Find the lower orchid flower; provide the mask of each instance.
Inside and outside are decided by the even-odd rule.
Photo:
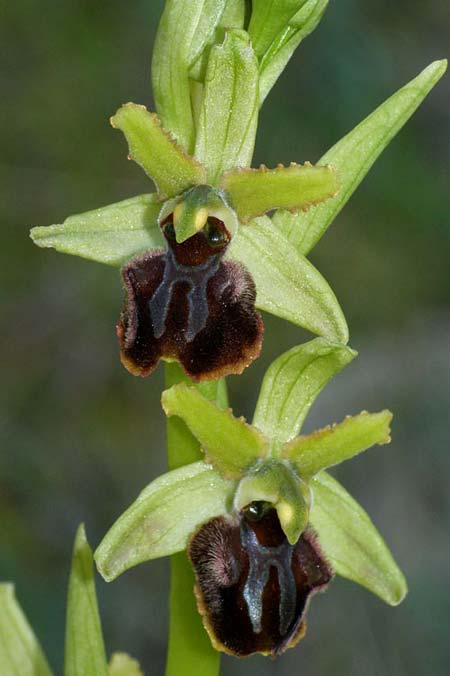
[[[305,632],[305,612],[311,594],[326,587],[335,573],[363,585],[393,606],[399,603],[406,593],[406,584],[402,574],[368,515],[325,470],[375,445],[389,443],[391,414],[388,410],[372,414],[365,412],[306,436],[298,434],[311,405],[327,382],[357,355],[352,349],[317,338],[278,357],[265,374],[251,425],[214,404],[196,388],[182,382],[163,392],[162,403],[167,415],[181,418],[204,450],[205,460],[171,471],[151,483],[112,527],[94,554],[99,571],[108,582],[137,563],[187,550],[196,578],[195,593],[206,630],[215,648],[241,657],[257,652],[274,656],[295,645]]]

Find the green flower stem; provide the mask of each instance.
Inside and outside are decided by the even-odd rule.
[[[194,582],[194,573],[184,551],[171,557],[171,581],[169,606],[170,612],[169,638],[166,671],[166,676],[198,676],[218,676],[220,667],[220,654],[212,648],[198,612],[193,592]],[[181,419],[177,417],[169,417],[167,421],[167,446],[169,471],[204,458],[198,442]],[[222,407],[226,407],[227,403],[226,387],[224,381],[205,383],[197,386],[202,394],[215,401]],[[190,382],[177,362],[166,364],[166,388],[181,382]]]

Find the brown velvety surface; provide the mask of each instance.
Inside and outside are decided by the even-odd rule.
[[[205,626],[215,647],[232,655],[244,657],[256,652],[275,656],[297,643],[305,631],[304,615],[310,595],[327,585],[332,576],[332,571],[323,556],[312,532],[306,531],[295,545],[289,545],[279,524],[275,509],[270,509],[260,521],[252,522],[243,515],[239,518],[218,517],[205,524],[192,539],[189,549],[189,556],[196,574],[196,596]],[[254,626],[258,621],[258,606],[260,626]]]
[[[205,233],[201,232],[180,245],[168,237],[168,251],[149,252],[133,260],[123,268],[122,274],[126,293],[125,303],[117,329],[121,350],[121,360],[131,373],[143,376],[150,375],[162,357],[174,358],[180,361],[187,374],[195,381],[213,379],[228,375],[241,373],[260,353],[263,331],[262,319],[255,309],[256,292],[252,278],[243,266],[234,262],[221,260],[229,240],[220,246],[209,246]]]

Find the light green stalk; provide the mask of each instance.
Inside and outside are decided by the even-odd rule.
[[[171,556],[171,575],[169,608],[170,612],[169,638],[166,669],[166,676],[200,676],[218,676],[220,667],[220,655],[213,648],[202,624],[193,592],[194,582],[194,574],[185,552]],[[167,446],[169,470],[176,469],[187,464],[204,459],[198,442],[181,419],[177,417],[169,417],[167,421]],[[199,385],[199,391],[222,407],[227,405],[226,387],[224,381],[215,381]],[[166,364],[166,388],[181,382],[190,382],[177,362]]]

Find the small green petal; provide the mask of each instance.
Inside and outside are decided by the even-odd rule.
[[[117,652],[112,655],[108,668],[108,676],[143,676],[143,673],[138,662],[125,653]]]
[[[112,127],[122,130],[128,142],[131,159],[135,160],[155,183],[160,199],[166,199],[174,196],[197,184],[206,183],[206,173],[204,168],[192,157],[188,155],[162,127],[159,119],[155,113],[150,113],[144,106],[131,103],[127,103],[121,107],[111,119]]]
[[[168,465],[170,470],[177,469],[198,460],[203,460],[203,454],[196,438],[190,433],[185,424],[180,418],[174,417],[167,420],[166,430],[168,458]],[[228,397],[226,380],[222,378],[222,380],[204,381],[195,385],[204,396],[215,401],[222,408],[228,408]],[[192,385],[192,381],[187,376],[179,362],[174,361],[165,363],[165,384],[166,390],[182,381]]]
[[[164,410],[168,416],[178,415],[186,424],[192,433],[199,441],[205,453],[207,462],[211,462],[217,471],[228,477],[239,479],[245,470],[267,454],[268,443],[262,434],[247,423],[241,418],[235,418],[229,410],[221,410],[217,405],[206,398],[194,387],[190,387],[185,384],[178,384],[163,392],[162,397],[162,403]]]
[[[260,58],[263,55],[280,32],[287,27],[288,23],[306,2],[306,0],[252,0],[252,12],[249,27],[249,33],[253,43],[255,51]]]
[[[195,156],[206,168],[208,173],[208,182],[215,185],[223,172],[236,167],[249,167],[252,158],[255,140],[258,116],[258,63],[246,32],[241,30],[228,30],[222,45],[217,45],[212,48],[206,74],[203,99],[198,122]]]
[[[79,256],[98,262],[116,266],[120,266],[138,254],[156,248],[163,248],[164,242],[157,221],[158,214],[161,206],[155,193],[134,197],[117,203],[69,217],[62,224],[34,227],[31,231],[30,236],[36,245],[43,248],[53,248],[60,252]]]
[[[119,518],[108,532],[95,552],[95,560],[99,571],[106,581],[111,581],[128,569],[142,562],[176,553],[185,549],[189,538],[202,523],[227,512],[235,490],[235,483],[224,479],[208,465],[201,461],[174,470],[158,478],[143,490],[135,501]]]
[[[308,488],[288,466],[278,462],[270,462],[262,465],[244,477],[239,484],[236,494],[234,504],[236,509],[240,510],[254,501],[262,501],[271,503],[276,508],[280,524],[289,542],[295,544],[306,527],[308,522],[310,498],[310,493]]]
[[[236,211],[240,220],[245,223],[275,208],[294,210],[307,209],[313,205],[333,197],[339,189],[338,175],[332,166],[313,166],[309,164],[301,165],[292,163],[289,167],[279,166],[273,170],[263,166],[258,169],[239,169],[227,172],[221,179],[220,186],[228,195],[232,205]]]
[[[313,502],[310,520],[319,537],[320,545],[336,573],[365,587],[391,605],[398,605],[408,592],[406,582],[384,541],[367,514],[362,508],[337,481],[324,471],[312,480]]]
[[[283,447],[282,456],[295,464],[300,475],[305,481],[309,481],[313,476],[322,470],[342,462],[366,450],[376,444],[384,445],[390,442],[390,423],[392,419],[392,412],[385,410],[378,413],[372,414],[364,412],[354,417],[348,416],[341,423],[332,425],[306,436],[297,437]]]
[[[41,647],[15,596],[13,583],[1,583],[0,588],[0,673],[6,676],[51,676],[51,671]]]
[[[240,228],[230,247],[228,256],[244,265],[250,272],[255,282],[257,291],[256,306],[261,309],[305,328],[334,342],[344,343],[348,342],[348,329],[344,315],[332,290],[326,281],[312,264],[294,248],[282,234],[274,228],[269,217],[261,217],[248,225]]]
[[[328,4],[329,0],[307,0],[301,8],[289,21],[288,25],[283,27],[263,56],[260,65],[260,84],[259,89],[261,106],[268,94],[287,64],[295,50],[303,40],[316,28],[322,17]]]
[[[321,337],[293,348],[280,356],[271,364],[266,372],[260,391],[252,424],[268,436],[282,442],[292,439],[300,430],[305,418],[316,398],[328,381],[354,359],[357,353],[349,347],[329,343]]]
[[[330,163],[338,170],[341,183],[339,194],[332,200],[312,208],[307,214],[298,214],[294,216],[286,211],[277,212],[274,216],[274,223],[284,232],[299,251],[306,255],[320,239],[361,182],[383,150],[411,116],[445,72],[447,65],[447,60],[433,62],[417,77],[399,90],[328,151],[319,161],[321,164]]]
[[[100,619],[95,588],[93,560],[92,553],[86,538],[84,525],[80,525],[76,534],[68,589],[65,649],[65,676],[86,676],[84,674],[107,675],[108,671]]]

